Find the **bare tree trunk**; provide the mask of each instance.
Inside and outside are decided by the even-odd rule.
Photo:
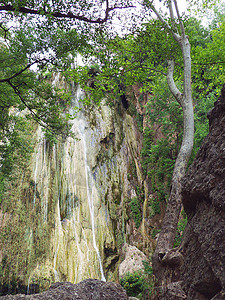
[[[175,164],[171,185],[171,190],[167,205],[167,207],[161,231],[158,238],[155,252],[153,258],[153,270],[157,280],[158,285],[164,286],[172,281],[177,280],[173,277],[175,273],[170,271],[179,266],[181,262],[181,254],[173,249],[174,240],[176,235],[176,231],[182,206],[181,193],[181,181],[185,174],[188,162],[193,148],[194,132],[194,121],[191,84],[191,67],[190,44],[188,38],[185,34],[184,26],[180,18],[176,0],[174,0],[175,7],[178,18],[181,31],[181,35],[174,32],[158,13],[155,9],[153,9],[158,17],[169,29],[172,33],[174,38],[178,43],[182,51],[184,67],[184,93],[182,94],[176,86],[173,77],[174,65],[174,61],[168,61],[167,81],[171,92],[182,107],[183,111],[183,138],[181,147]],[[170,5],[170,10],[172,13],[172,8]],[[171,16],[173,19],[173,14]]]

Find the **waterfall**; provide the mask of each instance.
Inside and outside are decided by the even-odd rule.
[[[73,180],[71,184],[72,190],[72,204],[73,218],[72,220],[73,224],[74,236],[76,244],[79,257],[80,261],[79,267],[79,271],[76,275],[74,283],[75,284],[79,274],[81,277],[81,275],[83,271],[83,259],[82,252],[80,248],[77,231],[76,228],[76,217],[75,204],[76,198],[75,200],[76,190],[76,186],[75,177],[74,180],[74,186],[73,184]],[[79,223],[78,219],[77,222]]]
[[[87,151],[85,139],[84,126],[83,127],[81,123],[77,128],[83,145],[84,154],[85,172],[86,181],[87,195],[89,207],[90,212],[92,229],[93,239],[93,245],[96,252],[99,263],[101,275],[101,280],[106,281],[104,274],[100,253],[96,243],[95,228],[95,221],[94,210],[93,197],[91,193],[91,189],[93,185],[91,179],[89,183],[89,175],[91,174],[90,170],[88,166],[87,159]]]
[[[98,278],[105,282],[109,271],[103,269],[103,259],[107,267],[110,260],[104,250],[104,245],[110,245],[114,252],[115,246],[114,231],[111,220],[111,214],[108,210],[110,204],[114,205],[113,185],[124,190],[124,194],[121,199],[127,198],[131,189],[127,180],[127,149],[123,143],[123,136],[120,132],[121,128],[121,119],[116,120],[117,124],[112,123],[113,117],[113,111],[104,102],[101,108],[95,107],[90,111],[84,108],[82,102],[83,92],[79,86],[72,88],[73,98],[69,113],[73,116],[76,110],[76,117],[71,120],[72,131],[76,139],[69,137],[62,143],[60,142],[51,149],[46,142],[40,129],[37,133],[38,141],[36,148],[36,156],[33,169],[34,184],[34,205],[37,195],[41,206],[42,221],[47,227],[49,222],[53,221],[54,227],[54,234],[52,248],[52,259],[50,263],[54,281],[64,280],[76,283],[86,278]],[[128,123],[130,128],[130,116],[123,121]],[[117,152],[113,153],[115,141],[117,145]],[[102,154],[107,156],[99,161]],[[32,274],[39,274],[39,269]],[[101,141],[107,141],[105,146]],[[94,120],[94,127],[91,121]],[[133,142],[133,135],[130,143]]]
[[[39,127],[37,132],[38,144],[36,150],[35,161],[35,165],[33,171],[34,188],[33,203],[33,207],[35,207],[36,202],[37,192],[42,195],[41,196],[41,208],[43,216],[43,222],[47,222],[48,212],[48,174],[49,176],[48,167],[48,162],[46,158],[46,152],[47,154],[46,145],[46,140],[44,136],[44,134],[40,127]],[[37,190],[37,186],[39,182],[41,190]]]
[[[57,262],[57,257],[59,249],[60,243],[60,238],[59,238],[61,231],[62,233],[62,228],[60,214],[60,198],[59,200],[60,194],[60,181],[56,176],[56,184],[58,187],[58,197],[56,211],[56,215],[57,237],[58,237],[55,242],[55,251],[53,261],[53,266],[54,278],[56,282],[60,281],[60,277],[57,271],[57,266],[56,268]],[[54,145],[53,148],[53,159],[55,170],[57,167],[57,160],[56,145]]]
[[[67,275],[67,280],[76,283],[85,278],[90,277],[97,278],[100,271],[101,280],[106,281],[103,269],[102,261],[99,249],[97,245],[99,240],[95,226],[96,226],[94,201],[99,201],[97,192],[87,157],[93,155],[92,151],[88,147],[86,141],[93,137],[91,130],[85,130],[90,126],[82,109],[82,105],[79,101],[83,95],[82,90],[78,87],[73,99],[73,105],[70,109],[70,114],[73,115],[74,111],[73,107],[78,110],[76,118],[70,121],[72,125],[72,131],[75,135],[75,139],[69,137],[64,144],[59,147],[60,151],[53,148],[53,164],[59,177],[56,184],[58,192],[57,206],[55,212],[57,218],[55,231],[53,269],[55,280],[60,280],[60,271]],[[47,170],[47,159],[44,146],[43,153],[42,171]],[[61,266],[64,260],[66,265]],[[95,195],[92,194],[95,190]]]

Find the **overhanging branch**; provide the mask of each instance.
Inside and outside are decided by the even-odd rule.
[[[24,7],[23,6],[19,7],[15,7],[11,4],[4,5],[0,6],[0,11],[19,12],[25,14],[38,15],[45,16],[49,16],[62,19],[62,18],[76,20],[83,21],[89,23],[101,24],[105,23],[108,19],[109,13],[114,10],[119,9],[131,8],[135,6],[116,7],[118,6],[113,7],[109,7],[109,1],[106,1],[105,17],[104,18],[92,19],[87,17],[83,15],[78,15],[74,14],[71,12],[64,13],[57,11],[51,11],[53,12],[46,11],[42,9],[36,9]]]
[[[37,123],[51,132],[54,133],[54,131],[46,125],[43,121],[34,111],[26,102],[22,95],[21,94],[18,88],[9,80],[7,81],[18,97],[19,97],[21,101],[30,112],[31,114],[34,118]]]
[[[159,12],[158,12],[153,4],[150,4],[150,7],[154,13],[155,13],[157,17],[161,22],[171,33],[176,41],[180,44],[180,38],[179,34],[175,33],[174,31],[171,27],[164,19]]]

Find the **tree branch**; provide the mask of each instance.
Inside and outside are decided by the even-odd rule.
[[[21,70],[10,77],[9,78],[1,79],[0,78],[0,83],[7,82],[8,82],[16,77],[20,75],[25,71],[30,68],[30,67],[36,63],[38,63],[42,61],[46,61],[46,59],[41,59],[43,60],[37,60],[32,63],[28,64],[25,68],[21,69]]]
[[[154,6],[155,5],[150,4],[150,7],[154,13],[155,13],[157,17],[166,28],[170,31],[176,41],[180,44],[180,37],[177,33],[176,34],[168,23],[167,23],[156,9]]]
[[[193,62],[192,65],[196,65],[199,66],[197,65],[201,66],[214,65],[222,64],[225,64],[225,61],[219,61],[217,62],[203,63],[197,63]]]
[[[43,121],[33,110],[26,102],[20,92],[17,87],[12,84],[10,80],[7,81],[8,83],[13,89],[16,94],[20,99],[21,101],[30,112],[34,118],[37,123],[51,132],[54,133],[54,131],[49,128],[50,127],[46,125]]]
[[[8,39],[7,38],[7,34],[9,31],[9,29],[4,27],[3,23],[0,23],[0,27],[4,32],[4,40]]]
[[[47,12],[40,9],[35,9],[24,7],[15,7],[11,4],[4,5],[0,6],[0,11],[8,11],[12,12],[17,11],[26,14],[47,16],[50,15],[56,18],[62,18],[78,20],[83,21],[88,23],[101,24],[105,23],[108,19],[109,13],[114,10],[116,9],[120,9],[131,8],[135,6],[119,7],[109,7],[109,1],[107,0],[106,3],[105,17],[96,19],[96,20],[85,17],[87,16],[80,15],[76,15],[69,11],[68,13],[64,13],[56,11],[51,12]]]
[[[174,66],[174,61],[170,60],[168,61],[168,65],[167,80],[168,86],[171,92],[181,106],[183,105],[183,98],[182,94],[177,87],[175,83],[173,78]]]
[[[172,0],[170,0],[168,3],[170,15],[173,27],[175,28],[175,19],[173,10],[172,5]]]
[[[177,3],[177,0],[174,0],[174,3],[177,15],[179,22],[180,27],[183,37],[185,35],[185,31],[183,23],[181,19]]]
[[[160,70],[152,68],[144,67],[141,68],[145,70],[150,70],[155,72],[158,73],[159,73],[166,76],[167,74],[164,72]]]

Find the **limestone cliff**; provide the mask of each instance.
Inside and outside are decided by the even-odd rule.
[[[69,112],[72,116],[75,110],[79,111],[71,122],[74,138],[70,137],[53,145],[44,135],[41,129],[37,128],[33,138],[36,143],[33,157],[29,167],[16,184],[17,190],[8,191],[10,201],[4,200],[2,206],[0,225],[4,236],[1,241],[2,249],[0,253],[3,292],[11,292],[20,291],[31,293],[48,288],[52,282],[61,281],[68,281],[75,283],[87,278],[97,278],[103,280],[117,280],[121,245],[126,242],[134,244],[138,240],[139,248],[144,249],[148,243],[148,238],[140,239],[142,233],[146,232],[144,221],[140,227],[135,225],[133,218],[128,216],[130,209],[129,204],[130,199],[137,198],[137,186],[143,190],[143,194],[147,200],[149,194],[148,185],[143,175],[139,158],[141,149],[142,137],[137,128],[137,124],[122,103],[110,105],[103,99],[100,107],[93,104],[87,107],[79,102],[84,95],[81,89],[77,86],[71,85],[73,97]],[[142,216],[140,207],[140,224]],[[8,231],[11,226],[12,232]]]

